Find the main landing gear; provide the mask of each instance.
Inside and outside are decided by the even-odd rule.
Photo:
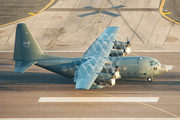
[[[152,82],[153,78],[154,77],[148,77],[147,80],[148,82]]]

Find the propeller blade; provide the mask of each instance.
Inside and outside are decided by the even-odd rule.
[[[127,38],[127,46],[131,46],[130,40],[131,39]]]
[[[112,67],[112,75],[114,75],[115,71],[114,67],[113,69]]]
[[[131,39],[127,38],[127,44],[130,44],[130,40]]]
[[[125,42],[123,48],[124,46],[123,50],[124,48],[124,52],[125,54],[126,50]]]

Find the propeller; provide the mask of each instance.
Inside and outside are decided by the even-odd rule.
[[[120,79],[121,78],[119,70],[120,70],[119,65],[119,63],[117,61],[116,64],[115,68],[112,68],[112,78],[110,80],[111,86],[114,86],[116,82],[116,79]]]
[[[127,38],[127,46],[131,46],[130,40],[131,39]]]
[[[119,71],[120,70],[119,65],[119,63],[117,61],[116,64],[115,68],[112,68],[112,77],[116,79],[121,78]]]
[[[126,47],[124,42],[123,45],[124,53],[126,53]]]
[[[124,46],[123,47],[125,55],[129,54],[131,51],[130,47],[131,45],[130,40],[131,39],[127,38],[127,43],[124,42]]]

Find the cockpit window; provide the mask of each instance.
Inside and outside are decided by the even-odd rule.
[[[155,65],[159,66],[159,62],[157,61],[150,61],[150,66],[157,66]]]

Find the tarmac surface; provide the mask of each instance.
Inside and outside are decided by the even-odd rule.
[[[31,0],[33,1],[25,0],[0,0],[0,25],[12,22],[32,15],[28,14],[29,13],[37,13],[39,11],[51,1],[49,0]]]
[[[7,51],[5,52],[0,52],[0,120],[3,118],[81,118],[88,118],[111,118],[134,118],[160,118],[180,118],[180,52],[180,26],[169,21],[163,18],[158,11],[161,1],[166,1],[162,12],[172,12],[166,15],[173,19],[178,21],[179,7],[179,0],[119,0],[60,0],[38,0],[32,1],[12,0],[1,0],[0,25],[10,22],[8,26],[0,27],[0,51]],[[119,79],[114,87],[108,87],[98,90],[94,89],[88,90],[75,90],[75,85],[72,80],[33,65],[26,73],[14,73],[14,61],[10,60],[13,56],[14,45],[16,25],[21,22],[26,23],[43,51],[75,51],[73,52],[49,52],[49,54],[71,57],[80,57],[101,33],[107,26],[119,26],[120,30],[116,40],[125,41],[128,36],[131,40],[131,47],[133,51],[147,51],[145,52],[133,52],[128,56],[147,56],[157,58],[162,64],[169,65],[173,65],[173,69],[167,73],[160,76],[154,77],[154,81],[150,83],[143,79]],[[104,103],[85,103],[81,102],[77,103],[43,103],[37,102],[41,97],[159,97],[158,102],[152,103],[147,103],[137,102],[131,103],[127,102],[123,103],[110,102]],[[24,19],[13,24],[13,20]],[[46,10],[47,4],[51,6]],[[36,13],[34,14],[27,14],[29,13]]]
[[[86,120],[89,118],[178,118],[180,115],[180,61],[179,63],[180,56],[178,52],[174,53],[168,52],[159,53],[155,52],[153,53],[147,52],[149,53],[142,52],[132,53],[128,56],[134,56],[134,55],[154,57],[158,59],[162,64],[169,65],[173,65],[173,69],[166,73],[160,76],[154,77],[154,81],[150,83],[143,79],[119,79],[114,87],[106,87],[102,89],[80,90],[75,90],[75,85],[72,80],[53,73],[41,68],[36,66],[32,66],[27,72],[23,73],[14,73],[14,61],[8,60],[13,58],[13,53],[5,53],[1,52],[0,55],[0,118],[87,118]],[[42,103],[38,102],[40,97],[159,97],[158,102],[152,103],[145,103],[139,102],[131,103],[127,102],[121,103],[112,102],[102,103],[85,103],[81,102],[75,103],[67,103],[69,102],[61,103],[56,102],[46,103]],[[57,52],[55,53],[49,53],[49,54],[62,56],[73,57],[82,57],[83,52],[78,53],[74,52],[73,53],[69,52],[65,53],[61,52]]]
[[[162,0],[119,0],[121,1],[113,0],[58,0],[54,2],[51,0],[54,4],[52,4],[49,8],[38,14],[33,15],[29,18],[13,24],[6,26],[0,28],[0,51],[13,51],[15,37],[16,25],[21,22],[26,23],[29,28],[42,49],[46,51],[82,51],[84,52],[105,29],[106,27],[111,26],[119,26],[120,28],[119,34],[116,40],[122,41],[126,41],[127,37],[131,38],[132,46],[132,50],[167,50],[180,51],[180,26],[169,21],[163,18],[160,14],[158,9]],[[21,14],[28,14],[26,12]]]
[[[163,7],[163,11],[167,17],[179,23],[180,26],[180,8],[179,10],[180,6],[180,1],[178,0],[166,0]]]

